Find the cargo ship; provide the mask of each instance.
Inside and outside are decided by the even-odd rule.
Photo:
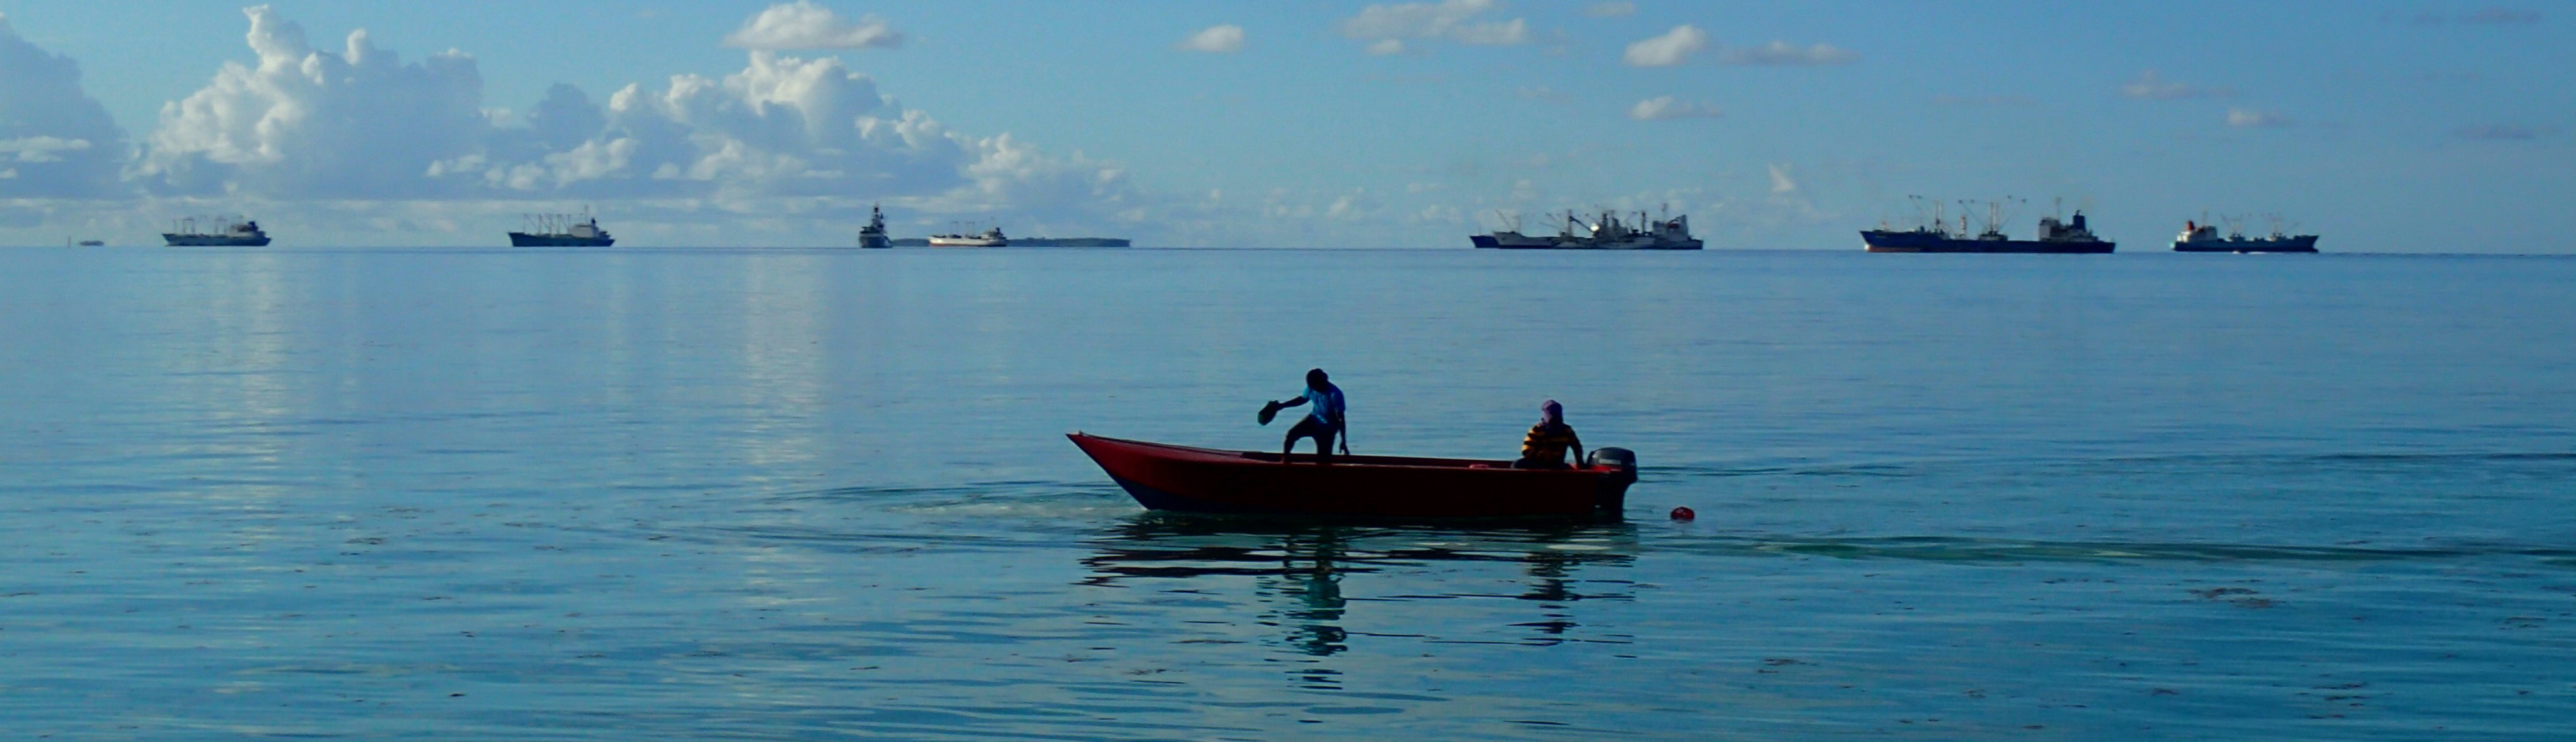
[[[1470,235],[1473,247],[1484,249],[1635,250],[1703,250],[1703,241],[1690,236],[1686,215],[1653,220],[1643,211],[1635,212],[1634,226],[1622,220],[1622,214],[1605,211],[1590,219],[1579,218],[1569,209],[1558,222],[1559,235],[1536,236],[1521,234],[1517,216],[1498,213],[1506,228],[1483,235]]]
[[[2240,253],[2275,252],[2292,253],[2316,253],[2317,235],[2287,235],[2276,221],[2272,233],[2264,238],[2248,238],[2232,225],[2226,238],[2219,237],[2216,226],[2196,220],[2187,220],[2185,228],[2177,237],[2172,250],[2179,252],[2217,252]]]
[[[933,247],[1007,247],[1010,243],[1000,228],[994,226],[979,233],[968,233],[961,229],[958,233],[929,236],[927,245]]]
[[[2116,243],[2100,239],[2089,230],[2084,213],[2079,209],[2066,221],[2053,216],[2039,218],[2037,240],[2012,240],[2002,230],[2004,201],[1986,202],[1987,216],[1983,229],[1972,233],[1965,207],[1954,232],[1936,208],[1930,224],[1906,230],[1895,230],[1883,224],[1880,228],[1860,232],[1866,251],[1877,253],[2018,253],[2053,254],[2105,254],[2114,252]]]
[[[169,246],[267,246],[272,240],[259,226],[256,221],[220,216],[183,218],[174,222],[172,231],[162,234]],[[210,231],[206,227],[221,224]]]
[[[859,231],[858,247],[873,249],[893,247],[893,242],[889,239],[883,214],[878,206],[872,205],[870,222]]]
[[[581,215],[559,214],[526,214],[527,231],[513,231],[508,234],[514,247],[605,247],[614,245],[614,237],[599,227],[595,218],[586,213]]]

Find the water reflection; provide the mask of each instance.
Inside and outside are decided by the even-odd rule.
[[[1638,539],[1634,527],[1626,523],[1487,527],[1384,527],[1145,514],[1128,519],[1098,536],[1083,564],[1090,572],[1083,585],[1130,588],[1150,579],[1188,581],[1191,592],[1224,592],[1222,585],[1196,583],[1235,577],[1251,577],[1251,598],[1261,608],[1252,621],[1281,630],[1278,646],[1309,657],[1328,657],[1348,650],[1352,632],[1347,627],[1354,602],[1413,604],[1475,598],[1527,601],[1532,609],[1500,609],[1502,626],[1528,630],[1513,643],[1542,646],[1566,642],[1580,625],[1574,606],[1583,600],[1634,598],[1627,579],[1581,578],[1583,568],[1624,567],[1633,562]],[[1477,592],[1458,588],[1482,583],[1472,573],[1513,566],[1520,589],[1513,592]],[[1333,670],[1318,668],[1301,671],[1309,687],[1336,687]],[[1441,591],[1410,595],[1404,588],[1428,572]],[[1359,600],[1345,596],[1346,579],[1364,582]],[[1434,642],[1481,641],[1417,635],[1398,635]]]

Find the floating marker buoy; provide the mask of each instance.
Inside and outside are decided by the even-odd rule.
[[[1678,521],[1690,521],[1695,519],[1695,511],[1688,507],[1684,506],[1677,506],[1670,513],[1670,519]]]

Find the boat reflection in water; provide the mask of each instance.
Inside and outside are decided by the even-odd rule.
[[[1081,561],[1091,572],[1082,584],[1201,594],[1230,592],[1228,578],[1248,578],[1259,610],[1255,623],[1286,630],[1276,645],[1310,657],[1327,657],[1347,650],[1353,635],[1432,643],[1551,645],[1571,641],[1625,641],[1625,637],[1575,638],[1575,603],[1585,600],[1634,598],[1626,579],[1577,579],[1584,565],[1628,565],[1637,544],[1633,525],[1622,523],[1477,528],[1371,527],[1309,522],[1148,514],[1136,516],[1093,541],[1094,553]],[[1505,636],[1443,636],[1417,633],[1352,631],[1345,582],[1366,583],[1358,602],[1395,603],[1484,599],[1528,601],[1528,609],[1494,609],[1517,620],[1491,627]],[[1494,580],[1459,579],[1459,572],[1486,571],[1509,564],[1525,588],[1515,592],[1455,592],[1456,585],[1491,586]],[[1381,628],[1408,626],[1407,613],[1388,606],[1385,612],[1359,618],[1362,626]],[[1297,672],[1309,686],[1339,688],[1329,668],[1304,668]],[[1441,587],[1437,595],[1407,592],[1416,585]]]

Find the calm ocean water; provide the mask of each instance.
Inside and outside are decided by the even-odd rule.
[[[0,257],[0,716],[17,739],[1276,739],[1281,738],[2550,739],[2569,733],[2576,698],[2576,258],[2401,256],[1920,256],[1835,253],[1547,254],[1439,251],[168,250],[25,248]],[[1355,452],[1509,457],[1542,398],[1560,399],[1587,443],[1635,448],[1646,468],[1624,524],[1378,527],[1146,515],[1060,436],[1069,430],[1221,447],[1275,447],[1252,413],[1327,367],[1350,396]]]

